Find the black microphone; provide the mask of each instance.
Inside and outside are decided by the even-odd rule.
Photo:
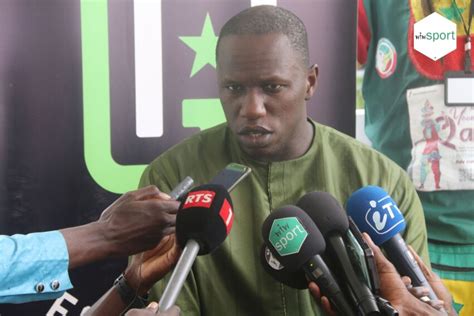
[[[284,267],[272,253],[268,247],[264,244],[261,248],[260,255],[260,260],[262,265],[264,269],[271,277],[277,281],[286,285],[293,288],[302,290],[308,288],[308,281],[303,270],[291,271],[290,272],[288,268]]]
[[[273,211],[265,220],[262,226],[262,235],[265,243],[272,253],[284,267],[288,269],[288,272],[295,272],[303,270],[308,278],[313,281],[320,287],[322,294],[326,296],[330,300],[337,311],[344,315],[355,315],[350,305],[346,300],[332,273],[319,254],[325,251],[325,242],[320,232],[309,216],[298,207],[289,205],[281,207]]]
[[[207,184],[195,188],[188,193],[182,201],[176,217],[176,235],[178,244],[183,250],[169,281],[159,302],[159,311],[163,312],[173,306],[191,268],[197,255],[204,255],[209,253],[216,249],[225,239],[229,233],[232,227],[234,214],[232,208],[232,202],[228,192],[223,186],[214,184]]]
[[[331,194],[324,192],[313,192],[305,194],[296,204],[304,210],[319,228],[325,239],[333,256],[332,257],[338,264],[352,295],[357,308],[362,315],[380,315],[380,311],[377,305],[377,302],[368,285],[361,281],[355,270],[348,254],[343,236],[346,236],[349,228],[349,224],[347,216],[339,203]]]
[[[375,186],[366,186],[354,192],[348,200],[347,205],[347,211],[361,231],[366,232],[376,244],[384,248],[390,261],[392,262],[400,274],[411,278],[413,286],[422,286],[429,289],[429,297],[432,301],[438,299],[411,253],[408,249],[406,244],[399,232],[403,230],[406,225],[402,214],[393,200],[382,188]]]

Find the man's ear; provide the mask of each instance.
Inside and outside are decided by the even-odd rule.
[[[308,70],[307,77],[307,86],[306,91],[305,100],[309,100],[312,96],[316,90],[317,86],[318,70],[318,66],[317,64],[313,64]]]

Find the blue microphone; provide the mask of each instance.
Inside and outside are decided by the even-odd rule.
[[[354,221],[360,230],[368,234],[376,245],[382,246],[385,250],[390,260],[401,275],[410,277],[414,286],[422,286],[429,289],[429,297],[432,301],[438,299],[411,253],[408,249],[406,244],[400,233],[406,226],[404,218],[393,199],[382,188],[375,186],[366,186],[354,192],[347,201],[347,213]]]

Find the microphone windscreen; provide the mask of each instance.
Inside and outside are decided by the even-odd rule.
[[[183,249],[188,240],[192,239],[198,242],[200,246],[199,255],[208,254],[218,247],[225,239],[229,233],[232,226],[234,217],[231,198],[228,192],[222,185],[212,184],[205,184],[197,187],[190,191],[181,202],[176,219],[176,234],[178,243]]]
[[[396,204],[386,191],[379,187],[375,186],[366,186],[354,192],[347,201],[347,211],[361,231],[368,233],[375,244],[380,245],[404,229],[406,226],[403,216]]]
[[[283,265],[290,271],[297,271],[310,259],[314,256],[323,252],[326,246],[323,238],[320,232],[309,216],[296,206],[288,205],[279,208],[273,211],[265,220],[262,226],[262,235],[265,243],[270,250]]]
[[[308,289],[308,282],[305,275],[304,271],[302,269],[295,271],[289,271],[288,268],[284,267],[272,253],[266,245],[262,245],[260,256],[261,263],[264,269],[271,277],[277,281],[282,283],[290,287],[298,289]]]
[[[337,232],[341,234],[345,234],[349,227],[348,219],[346,213],[340,204],[330,193],[324,192],[310,192],[301,197],[297,204],[300,208],[304,210],[314,222],[325,237],[332,232]]]

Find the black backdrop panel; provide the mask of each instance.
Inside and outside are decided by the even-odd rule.
[[[118,196],[104,190],[96,184],[89,174],[84,161],[83,142],[80,12],[79,1],[49,0],[45,1],[1,0],[0,5],[0,97],[1,126],[0,169],[2,173],[0,192],[0,234],[24,233],[49,230],[84,224],[97,218],[99,213]],[[79,315],[82,307],[95,301],[113,281],[126,264],[126,258],[96,264],[73,271],[70,275],[75,288],[69,292],[80,299],[76,306],[68,303],[63,304],[72,315]],[[20,305],[0,305],[0,315],[45,315],[54,302],[47,301]]]

